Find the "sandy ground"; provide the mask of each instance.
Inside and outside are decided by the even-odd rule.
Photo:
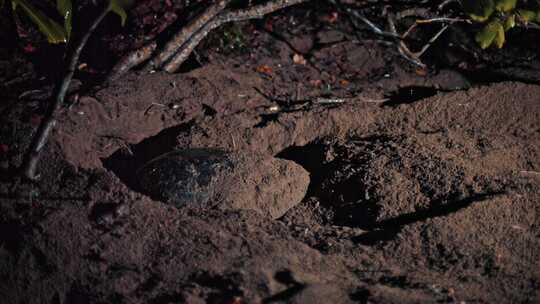
[[[286,44],[274,41],[271,48],[263,43],[242,58],[217,57],[202,67],[183,74],[132,74],[109,86],[82,95],[63,115],[40,165],[41,181],[37,185],[0,183],[0,298],[2,303],[424,303],[540,303],[540,85],[511,82],[471,86],[463,75],[446,69],[426,76],[410,70],[379,44],[340,42],[334,31],[319,36],[332,43],[315,49],[309,62],[301,65],[292,60],[294,53]],[[213,148],[237,156],[233,168],[195,191],[213,191],[208,200],[170,203],[141,185],[137,169],[166,152]],[[2,142],[11,148],[2,158],[4,166],[16,167],[36,121],[23,115],[29,110],[22,103],[3,113]],[[310,47],[309,39],[296,39],[297,48]]]

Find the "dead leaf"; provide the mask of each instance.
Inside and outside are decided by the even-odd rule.
[[[269,76],[271,76],[273,72],[273,70],[270,66],[266,65],[261,65],[256,68],[257,73],[258,72]]]
[[[265,30],[269,32],[273,32],[273,22],[271,20],[267,20],[264,25]]]
[[[300,54],[294,54],[293,58],[293,62],[296,64],[305,65],[307,62],[305,58]]]
[[[521,225],[517,225],[518,224],[514,225],[511,225],[511,228],[517,230],[526,230],[526,228]]]
[[[244,302],[241,297],[233,297],[233,298],[227,301],[225,301],[225,303],[230,304],[240,304],[244,303]]]
[[[9,149],[8,145],[4,144],[0,144],[0,154],[4,154],[8,152],[9,150]]]
[[[331,23],[335,23],[338,19],[339,15],[338,12],[333,12],[329,14],[322,17],[321,19],[326,22]]]
[[[31,44],[27,44],[23,49],[24,52],[28,54],[33,53],[37,50],[36,47]]]
[[[309,83],[311,86],[316,87],[320,87],[322,85],[322,81],[318,79],[314,80],[310,80]]]
[[[427,74],[427,70],[424,68],[417,68],[415,71],[415,73],[419,76],[426,76]]]

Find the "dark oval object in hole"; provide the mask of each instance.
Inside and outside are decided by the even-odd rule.
[[[219,149],[202,148],[198,149],[181,150],[170,152],[150,161],[137,171],[137,177],[142,190],[152,197],[179,207],[187,204],[196,203],[202,205],[206,205],[210,199],[214,197],[224,176],[230,173],[234,167],[234,163],[228,152]]]

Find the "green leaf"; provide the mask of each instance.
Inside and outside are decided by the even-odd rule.
[[[518,9],[518,14],[522,21],[526,23],[533,21],[536,17],[536,13],[535,12],[530,10],[520,9],[519,11]]]
[[[70,0],[57,0],[57,10],[59,13],[64,19],[64,28],[69,39],[72,29],[72,16],[73,12],[72,1]]]
[[[495,5],[493,0],[463,0],[462,3],[465,13],[473,20],[479,22],[484,22],[488,20],[495,10]]]
[[[515,16],[516,15],[512,14],[505,19],[504,24],[504,30],[507,31],[515,26]]]
[[[0,9],[3,8],[4,4],[5,4],[5,0],[0,0]]]
[[[505,42],[505,33],[502,25],[499,22],[499,26],[497,28],[497,33],[493,42],[498,49],[502,48]]]
[[[121,18],[121,23],[123,27],[127,18],[127,14],[124,8],[127,4],[126,1],[120,0],[110,0],[109,5],[109,10],[115,13]]]
[[[33,23],[38,26],[39,30],[46,36],[49,42],[54,44],[61,43],[65,43],[67,40],[67,36],[65,30],[56,22],[42,13],[42,12],[34,7],[29,3],[25,0],[12,0],[12,6],[14,10],[20,7],[28,16]]]
[[[482,49],[486,49],[495,41],[496,46],[500,48],[504,42],[505,39],[504,34],[504,29],[500,22],[496,21],[492,21],[485,26],[481,31],[477,33],[476,38],[477,43],[479,44]]]
[[[508,12],[512,10],[516,7],[517,1],[518,0],[496,0],[495,3],[495,7],[497,11],[504,12]]]

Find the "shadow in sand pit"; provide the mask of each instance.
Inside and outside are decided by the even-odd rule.
[[[374,245],[380,242],[394,239],[398,233],[402,230],[404,226],[423,221],[433,218],[447,216],[468,207],[477,202],[480,202],[507,193],[503,191],[492,191],[484,193],[475,194],[463,199],[447,203],[442,205],[442,201],[449,201],[448,198],[435,201],[431,203],[433,207],[415,212],[404,214],[400,216],[386,220],[378,222],[371,226],[361,228],[368,230],[374,230],[353,238],[353,242],[365,245]]]
[[[136,178],[136,171],[149,161],[159,156],[171,151],[178,145],[177,138],[178,135],[189,130],[193,123],[189,122],[180,125],[165,129],[156,135],[148,138],[135,145],[131,145],[129,149],[121,148],[108,157],[102,160],[104,167],[113,172],[129,187],[133,190],[140,192],[140,187]]]
[[[432,87],[418,86],[406,86],[408,87],[403,87],[387,95],[388,101],[384,102],[383,105],[384,106],[396,107],[401,104],[410,104],[422,99],[430,97],[436,95],[438,91],[437,89]]]
[[[25,228],[20,223],[14,222],[4,222],[0,224],[0,246],[10,252],[15,253],[19,251],[22,246],[24,242],[24,232]]]
[[[288,286],[288,288],[278,293],[263,300],[263,304],[272,303],[281,303],[285,302],[290,299],[305,288],[305,284],[303,284],[297,281],[289,270],[284,270],[276,273],[275,278],[278,282]]]

